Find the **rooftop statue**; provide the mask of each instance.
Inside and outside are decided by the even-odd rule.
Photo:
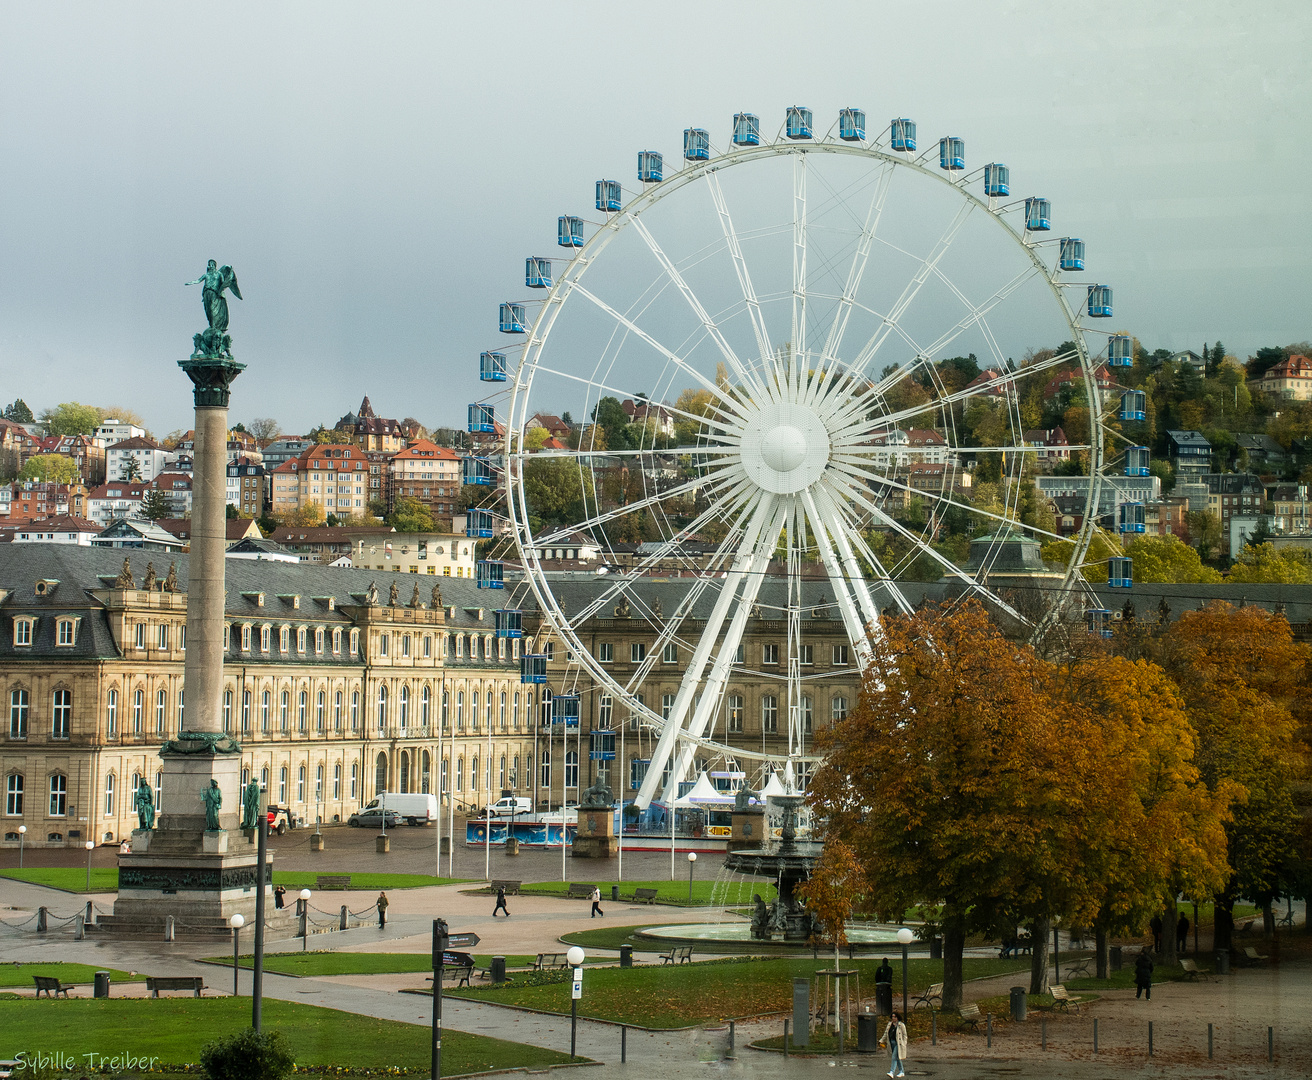
[[[206,272],[199,278],[184,284],[189,285],[199,284],[203,286],[202,299],[208,325],[206,330],[194,336],[194,346],[193,359],[220,358],[231,359],[231,337],[227,333],[229,322],[228,304],[224,292],[231,291],[238,299],[242,298],[235,274],[230,264],[218,267],[212,258],[208,263]]]

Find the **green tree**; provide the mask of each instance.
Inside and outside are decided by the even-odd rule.
[[[51,435],[67,436],[76,435],[91,435],[101,423],[102,411],[96,407],[73,402],[61,404],[54,408],[43,410],[41,420]]]
[[[141,471],[140,464],[135,455],[128,455],[124,462],[121,479],[129,483],[138,481],[141,477]]]
[[[155,521],[170,517],[172,513],[171,505],[166,494],[161,490],[154,488],[149,488],[144,495],[141,507],[141,515],[149,520]]]
[[[435,524],[430,512],[425,504],[411,497],[404,497],[397,500],[394,509],[387,519],[389,524],[399,532],[415,533],[420,532],[431,532],[435,530]]]
[[[1280,552],[1269,542],[1253,544],[1246,544],[1238,554],[1229,571],[1228,581],[1235,584],[1312,584],[1312,560],[1306,552],[1293,550]]]
[[[587,507],[596,505],[593,472],[582,469],[575,461],[560,458],[537,458],[525,463],[523,481],[531,528],[535,534],[542,528],[567,526],[584,520],[588,517]]]
[[[541,449],[551,434],[543,427],[531,427],[524,434],[524,449],[529,452],[537,452]]]
[[[1161,536],[1143,536],[1130,543],[1126,552],[1133,561],[1133,578],[1136,582],[1182,584],[1203,583],[1214,584],[1223,581],[1220,572],[1202,563],[1198,551],[1183,542],[1173,534]]]
[[[1216,514],[1210,511],[1197,511],[1186,514],[1186,522],[1190,537],[1195,543],[1202,561],[1211,561],[1221,556],[1223,539],[1221,524]]]
[[[5,407],[3,411],[3,418],[21,424],[34,423],[35,417],[23,399],[17,398],[13,403]]]
[[[629,420],[619,400],[614,397],[607,396],[600,399],[593,411],[592,418],[606,434],[606,448],[615,450],[628,448],[629,442],[627,435]]]
[[[25,463],[18,476],[19,480],[28,480],[69,484],[81,479],[76,462],[67,456],[49,454],[32,456]]]

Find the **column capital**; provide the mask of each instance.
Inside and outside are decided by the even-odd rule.
[[[227,408],[229,404],[231,383],[246,365],[229,359],[213,358],[191,358],[177,362],[191,379],[194,385],[195,408]]]

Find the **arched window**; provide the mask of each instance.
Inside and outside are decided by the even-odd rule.
[[[458,793],[463,791],[463,779],[464,759],[462,755],[456,758],[455,775],[455,791]]]
[[[428,683],[422,687],[421,696],[421,702],[420,723],[422,728],[428,728],[430,721],[431,692]]]
[[[23,812],[24,777],[22,773],[10,772],[6,779],[6,791],[5,814],[9,816],[22,816]]]
[[[342,767],[340,763],[334,764],[333,784],[332,797],[334,801],[339,801],[341,797]]]
[[[160,734],[164,733],[166,725],[167,694],[164,689],[157,690],[155,713],[155,723],[156,733]]]
[[[469,776],[469,784],[471,792],[478,790],[479,783],[478,772],[478,766],[479,760],[477,755],[471,757]]]
[[[351,701],[351,731],[359,731],[360,705],[360,696],[359,691],[353,691]]]
[[[67,815],[67,777],[61,773],[50,774],[49,781],[49,795],[48,816],[55,817],[63,817]]]
[[[350,775],[350,783],[349,796],[352,801],[358,800],[358,791],[359,769],[358,763],[353,762],[351,766]]]
[[[502,691],[499,698],[499,722],[500,730],[504,732],[506,730],[507,710],[507,696],[506,692]]]
[[[283,733],[288,732],[290,728],[290,696],[289,691],[283,690],[280,696],[280,728]]]
[[[325,731],[326,699],[326,695],[324,691],[320,690],[317,695],[316,710],[316,730],[321,733]]]
[[[509,779],[509,786],[513,789],[517,789],[519,785],[518,779],[520,762],[519,755],[514,755]]]
[[[305,800],[306,776],[306,768],[303,764],[298,770],[297,795],[297,802],[302,804]]]
[[[385,731],[387,724],[387,708],[388,694],[386,685],[380,684],[379,689],[377,718],[379,731]]]
[[[29,692],[25,689],[14,689],[11,693],[11,699],[10,738],[26,739],[28,731],[29,705]]]
[[[847,715],[847,698],[838,696],[831,699],[831,720],[836,723],[845,720]]]
[[[233,692],[230,688],[224,690],[223,699],[223,731],[230,732],[232,728],[233,714]]]
[[[409,752],[404,750],[400,752],[398,772],[398,782],[397,786],[400,793],[409,793],[410,789],[410,776],[411,760]]]
[[[471,692],[471,705],[470,714],[471,730],[475,732],[479,731],[479,700],[480,696],[479,691],[476,690]]]
[[[464,727],[464,691],[458,691],[456,695],[456,731],[463,731]]]
[[[53,691],[52,710],[52,738],[59,739],[69,739],[71,732],[72,695],[70,690],[62,689]]]
[[[308,692],[304,689],[299,692],[298,699],[298,730],[305,733],[307,729],[308,697]]]
[[[514,692],[512,700],[511,719],[512,728],[518,731],[519,725],[520,696],[519,692]]]
[[[323,802],[324,766],[321,764],[316,767],[315,794],[315,803]]]
[[[134,692],[133,701],[133,706],[132,725],[134,734],[141,734],[143,729],[144,717],[144,691],[139,688]]]
[[[504,790],[507,786],[507,755],[501,754],[499,764],[499,787]]]
[[[576,750],[570,750],[566,752],[565,761],[565,786],[577,788],[579,780],[578,753]]]
[[[385,753],[380,752],[376,757],[375,774],[375,797],[379,796],[387,791],[387,784],[388,768],[387,757]]]
[[[280,768],[279,781],[279,795],[278,802],[284,806],[287,801],[288,767],[284,766]]]
[[[108,691],[107,700],[106,723],[106,730],[109,737],[117,734],[118,690],[114,687]],[[229,691],[225,703],[225,731],[230,730],[231,720],[231,691]]]
[[[339,732],[342,730],[343,714],[343,696],[340,690],[335,693],[334,712],[334,730]]]
[[[431,763],[429,751],[425,750],[421,751],[420,766],[420,793],[429,795],[431,782]]]
[[[115,810],[115,775],[112,771],[105,776],[104,791],[104,816],[109,817],[113,817]]]
[[[262,692],[261,699],[261,730],[267,734],[270,730],[271,696],[270,691],[266,689]]]
[[[398,717],[400,729],[403,732],[407,729],[408,725],[410,694],[409,686],[403,684],[400,691]]]
[[[247,733],[250,729],[251,711],[252,695],[250,690],[243,690],[241,721],[241,730]]]
[[[316,654],[322,654],[324,650],[324,643],[325,637],[323,628],[316,628],[314,636],[314,647]]]
[[[486,694],[485,699],[486,703],[485,710],[485,718],[488,730],[493,730],[494,706],[493,693],[490,689]]]
[[[269,791],[269,779],[270,773],[268,765],[261,768],[261,775],[260,782],[262,790],[267,794]]]
[[[449,692],[443,688],[441,699],[441,722],[443,730],[449,729],[449,707],[450,703]]]
[[[450,792],[449,781],[449,759],[444,757],[440,762],[439,791],[439,795]]]
[[[340,654],[342,641],[342,632],[340,628],[335,628],[332,633],[332,651],[335,655]]]

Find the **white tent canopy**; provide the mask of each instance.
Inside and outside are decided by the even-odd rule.
[[[708,805],[725,805],[732,804],[735,800],[734,795],[716,790],[709,777],[706,773],[702,773],[687,794],[677,800],[674,805],[680,808]]]

